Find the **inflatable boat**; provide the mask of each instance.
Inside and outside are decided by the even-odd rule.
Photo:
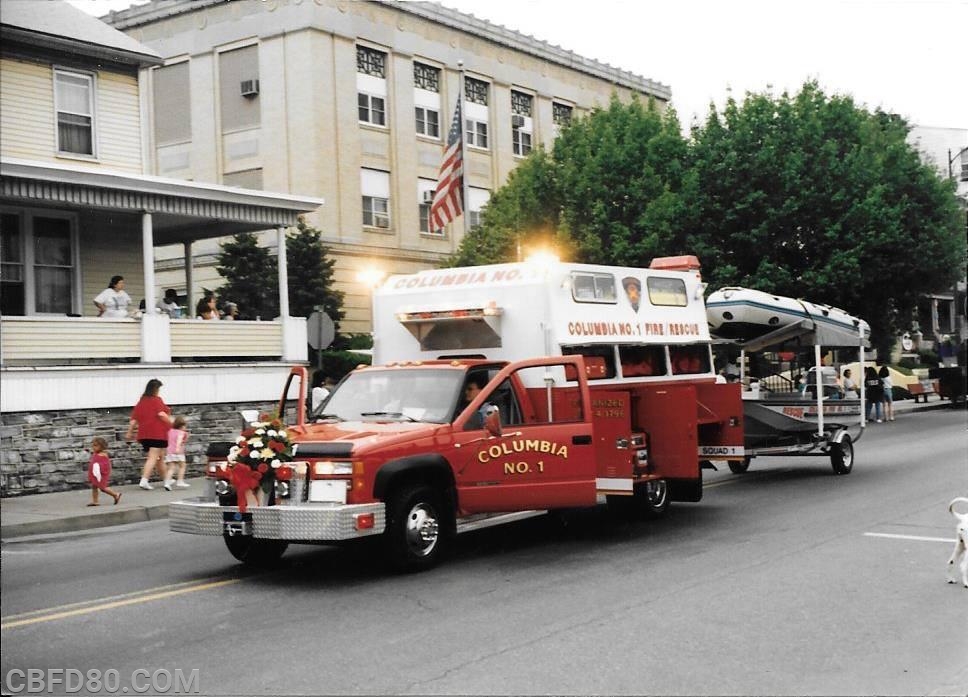
[[[857,345],[860,327],[864,329],[864,336],[869,336],[869,325],[864,321],[834,307],[746,288],[726,287],[712,293],[706,301],[707,319],[711,333],[720,338],[747,341],[761,337],[784,327],[808,320],[814,323],[821,333],[840,335],[850,339],[850,344]],[[829,339],[820,342],[828,346],[836,345]]]

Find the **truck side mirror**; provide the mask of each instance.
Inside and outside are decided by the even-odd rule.
[[[484,426],[489,435],[493,437],[500,437],[502,434],[502,427],[500,417],[500,411],[498,407],[494,405],[490,405],[485,408],[484,419]]]

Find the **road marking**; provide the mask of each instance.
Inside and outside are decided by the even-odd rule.
[[[60,606],[6,617],[0,620],[0,629],[8,629],[37,623],[57,620],[142,603],[153,601],[197,591],[208,590],[237,583],[243,579],[224,579],[220,580],[176,584],[182,586],[174,589],[169,586],[95,600]]]
[[[896,539],[901,539],[917,541],[941,542],[950,543],[957,541],[953,538],[944,538],[894,534],[865,532],[865,536],[885,538]]]

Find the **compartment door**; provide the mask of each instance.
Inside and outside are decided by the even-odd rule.
[[[666,479],[700,479],[698,448],[696,389],[693,385],[664,384],[644,389],[636,417],[635,430],[643,430],[649,434],[650,444],[650,459],[654,466],[655,473]]]

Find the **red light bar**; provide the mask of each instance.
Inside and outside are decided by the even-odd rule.
[[[658,257],[653,259],[650,264],[649,269],[686,271],[695,270],[699,270],[701,267],[699,260],[695,255],[680,255],[682,256]]]

